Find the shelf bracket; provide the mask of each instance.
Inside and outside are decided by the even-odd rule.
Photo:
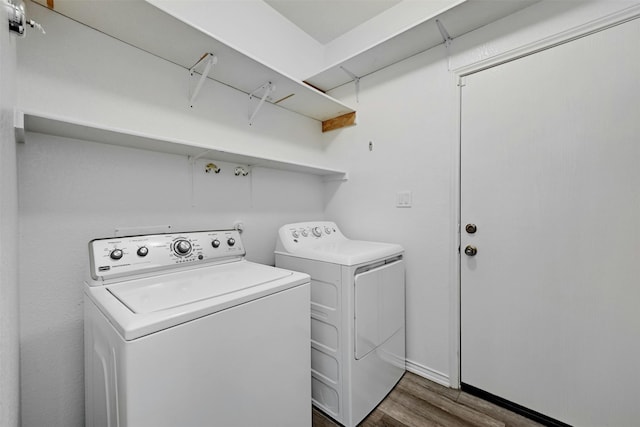
[[[212,53],[205,53],[189,70],[189,101],[190,107],[193,107],[193,103],[202,87],[203,84],[209,73],[211,69],[217,62],[217,57]],[[191,77],[196,73],[196,69],[199,65],[204,63],[204,67],[200,77],[193,91],[191,89]]]
[[[439,31],[444,40],[445,48],[449,48],[453,39],[451,37],[442,23],[439,19],[436,19],[436,23]]]
[[[267,82],[249,94],[249,125],[251,126],[255,117],[260,109],[263,105],[269,95],[275,91],[276,89],[275,85],[270,82]],[[251,112],[251,102],[253,98],[257,98],[260,91],[263,91],[261,98],[253,112]]]
[[[340,66],[341,69],[348,75],[352,78],[355,85],[356,99],[356,103],[359,103],[360,82],[361,77],[356,76],[356,75],[344,67]]]

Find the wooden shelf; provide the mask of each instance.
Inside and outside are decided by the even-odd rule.
[[[436,19],[441,22],[455,44],[455,38],[530,6],[540,0],[483,1],[469,0],[461,3],[440,14],[427,18],[421,23],[349,58],[331,66],[315,75],[305,80],[310,85],[326,92],[352,81],[352,79],[341,67],[345,68],[358,77],[363,77],[422,52],[444,43],[444,39],[437,26]]]
[[[304,83],[261,63],[217,40],[213,36],[184,23],[145,1],[97,1],[55,0],[55,11],[61,14],[147,52],[185,68],[185,80],[187,79],[188,71],[205,53],[212,52],[217,58],[217,63],[210,71],[209,78],[236,89],[248,95],[266,83],[271,82],[276,88],[266,101],[276,105],[322,122],[355,111],[354,109],[309,86]],[[37,0],[41,5],[46,4],[46,0]],[[185,93],[185,103],[189,102]]]
[[[17,130],[21,130],[63,137],[90,141],[147,150],[194,157],[244,165],[311,174],[322,176],[324,181],[345,181],[349,178],[346,172],[317,165],[287,161],[275,158],[255,156],[248,153],[234,152],[187,141],[181,140],[172,140],[153,135],[147,135],[120,129],[107,128],[94,124],[82,123],[64,118],[53,117],[36,113],[25,112],[16,114]]]

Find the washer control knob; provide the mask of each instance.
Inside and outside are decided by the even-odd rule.
[[[123,256],[123,251],[120,249],[115,249],[111,251],[109,257],[113,260],[120,260]]]
[[[235,240],[234,238],[230,238],[227,240],[227,244],[231,247],[235,245]]]
[[[216,240],[213,240],[211,244],[213,248],[218,248],[220,245],[220,241],[218,239],[214,239]]]
[[[321,237],[322,233],[322,231],[320,227],[314,227],[312,230],[313,235],[317,237]]]
[[[143,246],[137,249],[137,255],[141,257],[145,257],[148,253],[149,251],[147,247]]]
[[[324,230],[326,234],[331,234],[331,229],[329,227],[325,226]]]
[[[191,250],[192,247],[190,242],[186,240],[180,240],[175,243],[174,248],[175,252],[179,255],[184,255],[188,254]]]
[[[302,228],[301,233],[303,237],[307,237],[308,235],[308,231],[305,229],[303,229]]]
[[[299,234],[298,232],[294,230],[293,232],[292,230],[292,234],[293,238],[297,238],[295,239],[299,238]]]

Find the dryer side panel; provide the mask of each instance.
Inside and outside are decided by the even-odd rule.
[[[340,422],[344,421],[347,408],[343,390],[345,374],[345,364],[343,358],[349,352],[344,342],[348,339],[343,310],[344,305],[341,272],[341,266],[336,264],[276,254],[276,267],[306,273],[311,276],[311,297],[310,301],[311,323],[311,355],[312,403]]]

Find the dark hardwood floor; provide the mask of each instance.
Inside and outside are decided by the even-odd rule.
[[[432,382],[414,374],[407,372],[393,390],[359,426],[364,427],[420,427],[424,426],[463,427],[537,427],[541,425],[512,412],[461,391],[448,388]],[[314,408],[313,413],[313,427],[334,427],[339,426],[323,413]]]

